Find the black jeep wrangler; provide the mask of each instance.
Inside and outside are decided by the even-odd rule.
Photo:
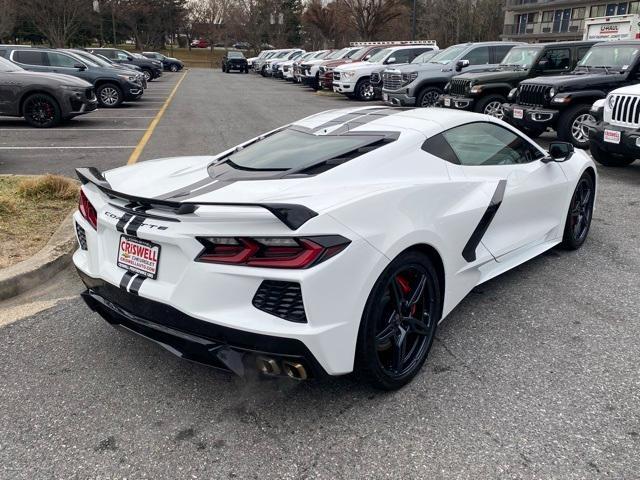
[[[586,149],[589,145],[589,137],[588,126],[595,122],[591,107],[595,101],[606,97],[608,93],[614,89],[640,82],[640,41],[610,41],[594,45],[579,62],[574,71],[567,75],[547,77],[540,77],[524,81],[509,94],[508,103],[503,104],[504,120],[533,136],[541,134],[548,128],[555,129],[560,139],[573,143],[577,147]]]
[[[506,102],[509,92],[524,80],[534,77],[567,73],[574,69],[577,63],[597,41],[586,41],[584,42],[561,42],[545,44],[515,46],[507,54],[498,66],[487,71],[479,72],[471,72],[455,76],[445,87],[445,94],[440,97],[439,104],[446,108],[463,109],[491,115],[499,118],[503,117],[502,104]]]

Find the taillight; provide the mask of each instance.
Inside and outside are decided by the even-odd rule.
[[[337,234],[330,236],[304,237],[197,237],[198,241],[205,247],[195,260],[199,262],[231,264],[257,267],[299,269],[307,268],[322,262],[334,256],[346,248],[351,241]]]
[[[89,222],[94,229],[97,229],[97,214],[96,210],[90,202],[82,190],[80,190],[79,204],[78,208],[83,217]]]

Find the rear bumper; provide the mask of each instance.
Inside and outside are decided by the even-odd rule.
[[[99,279],[93,278],[78,270],[80,277],[87,288],[81,295],[88,307],[99,314],[109,323],[140,335],[162,346],[172,353],[182,358],[207,365],[243,376],[260,370],[265,360],[274,361],[268,363],[275,369],[269,374],[286,376],[285,363],[303,366],[305,374],[300,378],[319,377],[328,375],[304,344],[299,340],[252,333],[221,326],[200,320],[185,314],[174,308],[165,304],[135,295]]]
[[[514,104],[508,104],[503,104],[504,120],[514,126],[521,128],[525,128],[538,129],[550,127],[555,129],[561,111],[542,107],[537,107],[525,106]],[[515,110],[522,110],[522,118],[518,118],[519,116],[514,116]]]

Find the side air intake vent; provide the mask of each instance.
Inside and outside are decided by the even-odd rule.
[[[253,299],[253,305],[258,309],[291,322],[302,323],[307,323],[306,314],[304,308],[302,299],[301,288],[298,283],[280,281],[264,280],[260,286]]]
[[[82,250],[88,250],[87,245],[86,234],[84,228],[82,227],[77,223],[75,223],[76,230],[78,242]]]

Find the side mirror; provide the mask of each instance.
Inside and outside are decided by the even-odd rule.
[[[391,57],[385,62],[388,64],[392,64],[396,62],[396,58],[395,57]]]
[[[574,147],[571,143],[565,142],[551,142],[549,148],[549,155],[546,159],[545,163],[548,163],[552,161],[558,162],[562,162],[566,161],[570,159],[574,152]]]
[[[74,64],[73,68],[78,69],[76,70],[82,71],[86,70],[86,66],[80,63],[75,63],[77,64]]]
[[[363,58],[363,62],[364,61],[368,60],[371,56],[372,55],[368,54]]]
[[[131,56],[127,56],[127,60],[129,61],[133,61],[135,59]]]
[[[456,64],[456,71],[460,71],[464,68],[468,67],[470,64],[469,60],[463,59],[464,60],[459,60]]]

